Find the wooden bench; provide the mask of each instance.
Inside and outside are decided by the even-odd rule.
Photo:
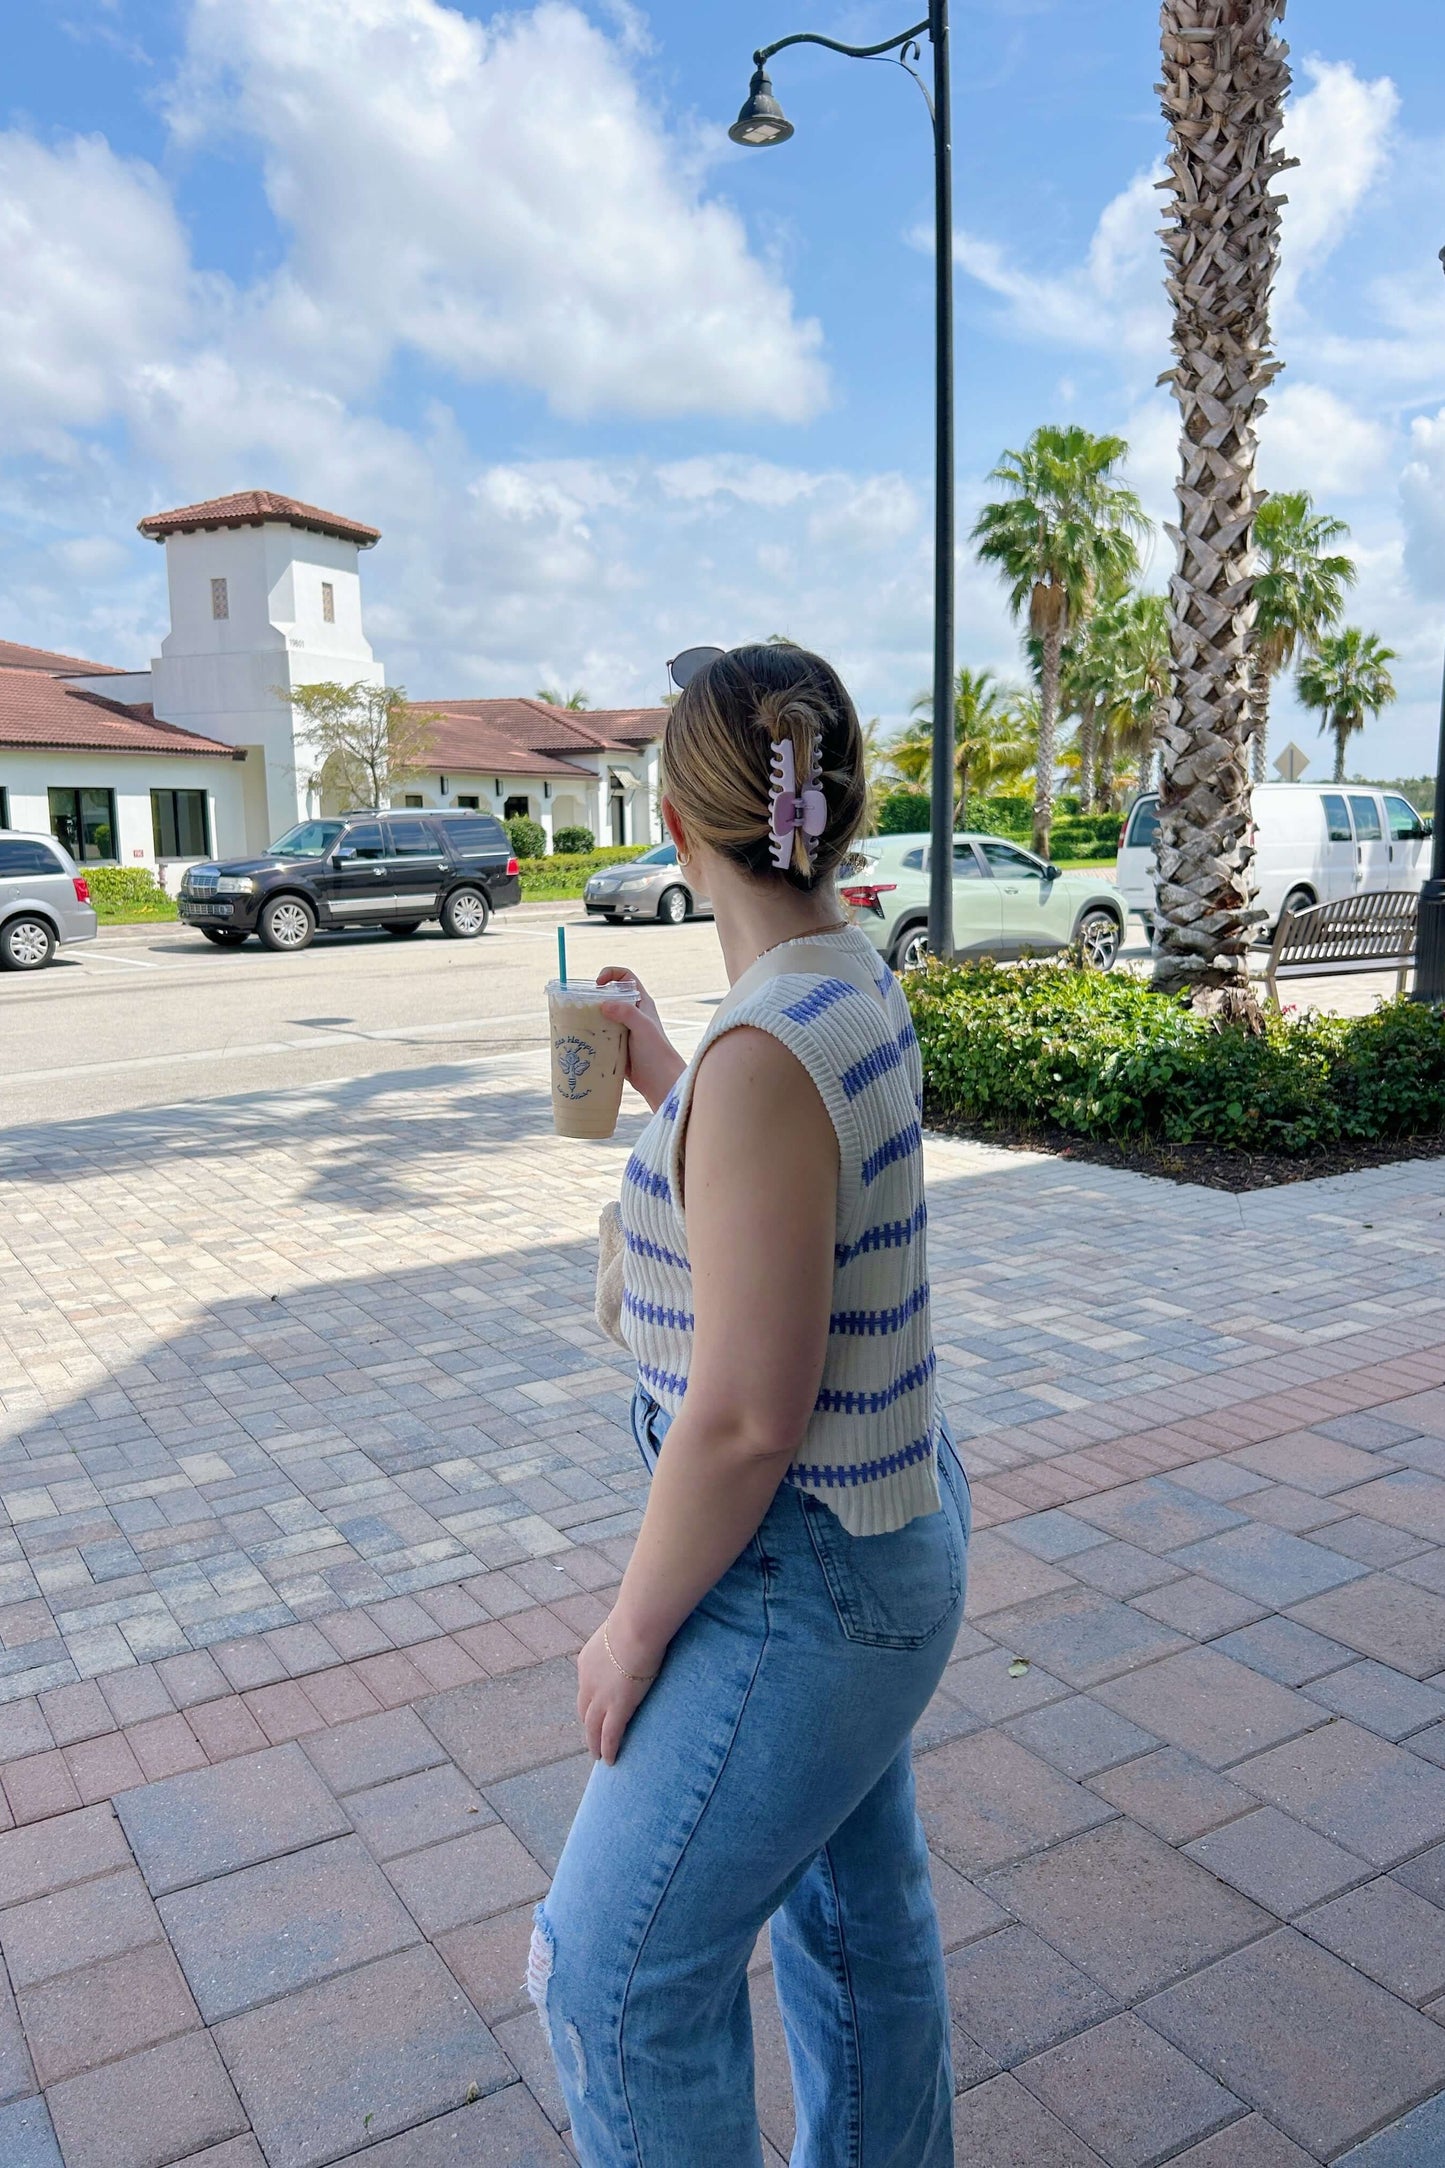
[[[1277,982],[1281,979],[1396,969],[1398,993],[1403,991],[1414,961],[1418,904],[1417,891],[1364,891],[1298,912],[1284,911],[1276,929],[1265,971],[1268,998],[1278,1007]]]

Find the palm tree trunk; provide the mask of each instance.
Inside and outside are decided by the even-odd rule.
[[[1348,724],[1341,718],[1332,718],[1332,725],[1335,741],[1335,752],[1333,772],[1333,781],[1337,784],[1342,784],[1345,780],[1346,762],[1346,749],[1349,732]]]
[[[1277,27],[1285,0],[1162,0],[1162,98],[1170,133],[1170,221],[1164,232],[1176,362],[1169,374],[1182,422],[1175,567],[1170,584],[1171,702],[1163,734],[1154,982],[1167,990],[1206,994],[1225,1012],[1258,1019],[1246,976],[1253,881],[1248,768],[1249,683],[1247,665],[1252,616],[1255,425],[1264,390],[1278,369],[1269,350],[1269,300],[1278,260],[1279,204],[1272,185],[1287,163],[1276,147],[1289,71]]]
[[[1106,715],[1098,732],[1097,771],[1097,796],[1101,810],[1108,812],[1115,810],[1115,731],[1112,716]]]
[[[1097,738],[1096,733],[1097,701],[1091,697],[1082,702],[1080,713],[1079,737],[1080,759],[1079,782],[1080,812],[1086,815],[1095,812],[1095,769]]]
[[[955,830],[960,830],[966,827],[966,811],[968,799],[968,778],[969,760],[961,757],[956,764],[957,785],[953,825]]]
[[[1032,841],[1035,855],[1048,857],[1053,806],[1058,702],[1064,627],[1061,614],[1057,620],[1048,624],[1043,631]]]
[[[1248,695],[1252,777],[1254,785],[1266,782],[1266,763],[1271,679],[1268,667],[1257,648],[1250,653]]]

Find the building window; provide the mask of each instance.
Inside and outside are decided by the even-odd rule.
[[[51,832],[77,863],[94,863],[115,860],[117,856],[114,794],[108,789],[51,788],[47,791]]]
[[[10,825],[8,791],[0,785],[0,830],[8,829]]]
[[[207,793],[196,790],[152,790],[150,794],[155,856],[159,859],[206,857],[210,853]]]
[[[404,794],[403,803],[404,808],[419,809],[424,807],[424,797],[419,794]]]
[[[520,817],[530,817],[530,801],[526,795],[514,795],[506,798],[503,811],[503,819],[510,819]]]
[[[228,583],[225,577],[214,577],[210,581],[212,618],[216,620],[223,620],[229,618],[228,593]]]
[[[480,800],[477,795],[469,795],[458,794],[454,802],[459,809],[480,810]]]
[[[335,623],[334,585],[330,582],[321,582],[322,613],[323,621],[327,623]]]

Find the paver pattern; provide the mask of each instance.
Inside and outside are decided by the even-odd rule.
[[[627,1430],[628,1371],[590,1321],[591,1229],[627,1149],[554,1140],[536,1061],[534,1057],[7,1132],[0,1139],[0,2152],[4,2168],[546,2168],[572,2159],[540,2032],[520,1985],[529,1923],[588,1773],[573,1714],[572,1654],[604,1614],[639,1516],[644,1478]],[[975,1486],[969,1622],[916,1744],[954,1999],[959,2161],[981,2168],[1433,2167],[1445,2150],[1445,1166],[1426,1162],[1236,1199],[1054,1159],[930,1143],[932,1269],[943,1389]],[[754,1965],[759,2111],[770,2168],[792,2144],[790,2087],[764,1943]]]

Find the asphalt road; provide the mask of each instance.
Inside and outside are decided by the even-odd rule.
[[[95,944],[61,950],[53,967],[34,975],[0,974],[0,1127],[296,1086],[478,1058],[545,1045],[545,983],[556,971],[555,924],[567,924],[570,968],[581,977],[615,961],[637,969],[665,1015],[680,1025],[702,1022],[726,982],[712,922],[612,928],[565,904],[524,906],[496,915],[487,934],[473,942],[452,941],[431,925],[404,942],[372,930],[320,938],[300,956],[269,954],[253,941],[240,951],[222,952],[177,926],[105,929]]]

